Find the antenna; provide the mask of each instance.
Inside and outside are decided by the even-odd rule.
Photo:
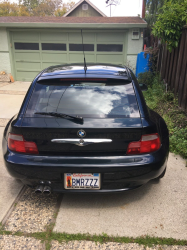
[[[85,53],[84,48],[83,37],[82,30],[81,28],[82,41],[83,48],[84,62],[84,67],[85,73],[86,75],[87,67],[85,57]]]
[[[110,7],[110,18],[111,16],[111,7],[112,5],[117,6],[119,3],[120,5],[121,0],[120,1],[118,0],[106,0],[106,4],[107,4],[109,5],[105,7],[111,6]]]

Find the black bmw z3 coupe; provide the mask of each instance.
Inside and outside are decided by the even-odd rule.
[[[112,192],[130,190],[138,187],[153,179],[160,179],[165,175],[169,150],[169,136],[167,127],[163,119],[158,114],[147,107],[139,83],[130,68],[113,65],[99,64],[91,64],[86,66],[73,64],[75,65],[61,65],[50,67],[41,72],[33,81],[27,93],[20,110],[8,123],[4,130],[3,143],[3,153],[5,165],[10,175],[20,180],[26,185],[34,188],[36,192],[48,193],[53,192],[62,192],[66,193],[77,192]]]

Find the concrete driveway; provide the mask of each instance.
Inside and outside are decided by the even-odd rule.
[[[5,168],[3,161],[2,152],[2,139],[4,128],[7,123],[11,117],[18,113],[26,92],[30,84],[31,83],[26,83],[17,82],[13,83],[0,83],[0,139],[0,223],[4,217],[7,213],[13,203],[21,190],[23,186],[21,182],[17,180],[16,180],[10,176]]]
[[[93,195],[85,194],[87,195],[64,195],[57,218],[56,225],[53,231],[71,233],[69,234],[81,233],[100,234],[105,233],[111,236],[123,236],[136,237],[144,235],[180,239],[187,239],[187,167],[185,167],[186,162],[180,157],[170,153],[169,158],[167,171],[165,177],[159,181],[151,181],[141,188],[131,191],[122,193]]]

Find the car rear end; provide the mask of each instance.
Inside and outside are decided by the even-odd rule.
[[[99,78],[81,77],[76,78],[62,78],[46,79],[36,82],[25,106],[23,111],[9,123],[5,130],[3,145],[5,164],[10,174],[16,178],[21,179],[23,183],[35,188],[39,186],[55,192],[109,192],[129,190],[138,187],[159,176],[165,170],[168,154],[168,149],[167,140],[162,140],[157,124],[148,116],[142,117],[135,92],[136,87],[130,79],[108,78],[103,76]],[[63,114],[68,115],[62,118],[55,114]]]

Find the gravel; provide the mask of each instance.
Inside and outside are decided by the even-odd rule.
[[[9,235],[11,236],[1,235],[0,236],[0,250],[44,250],[45,248],[44,244],[40,243],[42,242],[33,238],[15,236]]]
[[[53,241],[52,244],[52,246],[50,250],[68,250],[72,249],[77,250],[99,250],[97,249],[104,250],[187,250],[187,246],[163,246],[145,247],[145,246],[133,243],[127,244],[118,243],[110,242],[102,244],[93,242],[91,241],[71,241],[67,243],[61,243],[61,244],[57,241]]]
[[[58,194],[45,195],[43,194],[35,194],[33,190],[29,188],[28,188],[17,204],[15,204],[15,208],[14,210],[6,222],[5,226],[5,230],[11,231],[13,232],[20,231],[26,233],[41,232],[45,231],[47,226],[52,222],[53,222],[55,211],[56,213],[56,207],[58,196]]]

